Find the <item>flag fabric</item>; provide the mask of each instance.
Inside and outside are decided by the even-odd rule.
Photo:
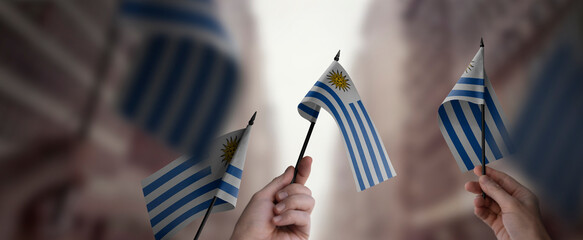
[[[123,28],[131,36],[135,36],[139,43],[134,55],[135,59],[130,68],[119,101],[119,108],[123,116],[175,149],[187,154],[196,154],[203,153],[219,127],[239,81],[238,72],[238,65],[225,30],[216,18],[212,1],[162,0],[123,0],[120,5],[120,17]]]
[[[177,159],[150,176],[142,180],[142,186],[151,225],[156,239],[168,239],[195,219],[204,215],[212,200],[216,196],[216,201],[212,211],[214,213],[233,209],[236,205],[246,155],[251,125],[244,129],[237,130],[219,137],[212,142],[206,158],[202,158],[183,156]]]
[[[334,117],[341,131],[346,147],[347,153],[358,192],[364,190],[380,183],[392,177],[397,176],[380,136],[357,91],[354,83],[346,71],[337,61],[333,61],[332,63],[304,98],[298,106],[299,115],[311,122],[316,122],[321,107],[325,109]]]
[[[481,110],[480,105],[485,104],[485,138],[486,142],[485,161],[487,163],[497,160],[507,155],[511,152],[511,143],[505,123],[507,121],[493,88],[487,76],[484,68],[483,53],[484,49],[481,47],[452,90],[440,106],[438,112],[439,127],[446,142],[450,149],[461,171],[468,171],[473,169],[477,165],[481,165],[482,154],[481,137]]]
[[[541,55],[543,59],[531,68],[529,83],[530,88],[517,118],[517,123],[512,136],[516,141],[516,151],[515,162],[534,185],[541,202],[549,204],[549,209],[567,220],[574,222],[581,217],[583,210],[583,182],[581,176],[583,165],[579,152],[583,147],[583,138],[578,137],[583,131],[583,93],[583,67],[582,49],[578,39],[574,39],[571,34],[576,28],[571,26],[562,30],[560,35]]]

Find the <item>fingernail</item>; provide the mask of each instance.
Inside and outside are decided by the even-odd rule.
[[[283,203],[278,203],[275,207],[277,211],[277,212],[281,212],[285,207],[285,204]]]
[[[282,217],[280,216],[275,216],[273,219],[274,222],[276,223],[281,221]]]
[[[288,196],[287,192],[283,191],[281,192],[279,192],[278,195],[279,199],[282,200],[286,198]]]

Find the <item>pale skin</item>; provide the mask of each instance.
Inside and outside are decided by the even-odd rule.
[[[482,166],[477,166],[474,170],[474,174],[479,177],[479,181],[470,181],[465,184],[465,189],[469,192],[478,194],[474,200],[474,214],[491,228],[498,239],[503,240],[510,239],[514,240],[523,239],[535,240],[550,239],[542,222],[537,198],[531,191],[506,174],[491,168],[486,168],[486,175],[482,175]],[[487,196],[485,199],[481,196],[482,190]]]
[[[296,179],[296,183],[290,184],[294,171],[294,167],[288,167],[283,174],[275,178],[261,190],[254,194],[235,226],[231,239],[235,240],[256,239],[260,240],[277,239],[301,240],[308,239],[310,231],[310,216],[315,204],[315,200],[311,195],[311,191],[304,185],[308,179],[311,169],[312,157],[304,157],[301,161],[298,167],[298,173]]]

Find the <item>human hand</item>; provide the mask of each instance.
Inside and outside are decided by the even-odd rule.
[[[465,183],[465,189],[472,193],[478,194],[474,200],[474,213],[492,229],[498,239],[527,239],[531,240],[540,239],[550,239],[542,222],[537,198],[533,193],[514,179],[506,174],[491,168],[487,168],[486,175],[482,175],[482,166],[477,166],[474,170],[474,174],[480,178],[478,182],[473,181]],[[482,190],[487,196],[485,199],[481,196]]]
[[[296,183],[290,185],[295,169],[291,166],[287,168],[283,174],[274,179],[261,190],[254,194],[238,221],[233,231],[232,240],[255,239],[308,239],[310,230],[310,216],[315,204],[315,200],[311,197],[311,192],[308,188],[304,186],[311,171],[312,157],[304,157],[300,162],[296,179]]]

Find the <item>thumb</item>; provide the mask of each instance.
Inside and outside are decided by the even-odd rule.
[[[298,170],[295,183],[301,184],[304,185],[307,181],[311,171],[312,159],[311,157],[307,156],[303,158],[302,158],[298,166]]]
[[[284,172],[283,174],[275,178],[256,194],[258,197],[267,198],[274,198],[276,192],[288,185],[289,183],[292,179],[294,171],[294,168],[290,165]]]
[[[507,210],[512,207],[512,206],[517,200],[509,194],[497,183],[493,179],[486,175],[482,175],[479,179],[479,183],[482,190],[491,198],[498,203],[498,204],[503,211]]]

